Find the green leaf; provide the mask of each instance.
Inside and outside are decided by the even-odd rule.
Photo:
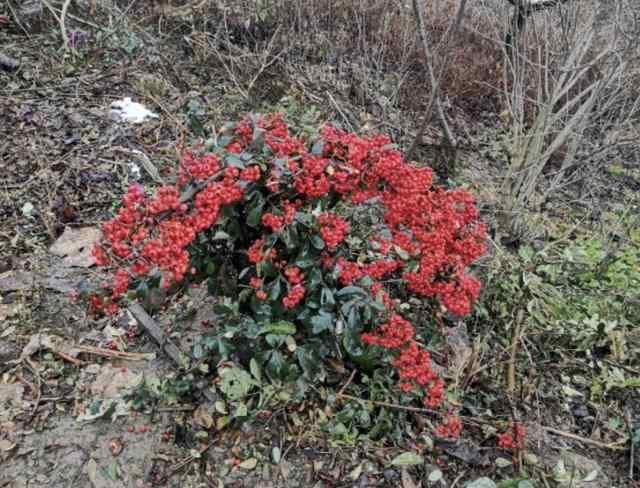
[[[217,141],[218,145],[218,147],[224,147],[228,145],[232,140],[232,136],[228,135],[222,135],[224,136],[220,136]]]
[[[517,488],[535,488],[535,485],[529,480],[522,480],[518,482]]]
[[[233,153],[227,153],[224,158],[228,165],[231,166],[241,169],[244,169],[245,165],[245,163],[240,157]]]
[[[242,369],[237,367],[223,368],[219,373],[220,379],[219,388],[230,400],[235,401],[239,400],[247,396],[251,389],[255,384],[249,373]]]
[[[357,327],[358,329],[361,324],[360,315],[358,308],[355,307],[351,307],[347,316],[347,326],[352,329],[356,329]]]
[[[352,356],[357,357],[362,355],[364,351],[362,347],[362,343],[359,332],[354,328],[349,327],[344,330],[343,345],[346,351]]]
[[[271,286],[269,293],[269,300],[273,301],[277,301],[279,296],[281,292],[281,285],[280,280],[279,278],[275,280]]]
[[[114,481],[118,480],[120,477],[120,469],[118,464],[115,459],[108,467],[101,468],[101,473],[104,477]]]
[[[317,235],[313,235],[310,240],[312,246],[318,250],[322,250],[325,246],[325,242],[324,241],[321,237]]]
[[[203,357],[204,355],[204,351],[201,343],[196,343],[193,349],[193,355],[195,359],[199,359]]]
[[[395,249],[396,253],[402,260],[407,261],[410,257],[408,253],[403,249],[400,247],[396,245],[395,247],[394,245],[394,251]]]
[[[325,288],[322,289],[321,294],[321,304],[322,306],[327,305],[331,307],[331,306],[335,305],[335,300],[333,292],[331,289],[325,287]]]
[[[244,302],[254,294],[254,290],[250,288],[245,288],[239,293],[238,297],[238,301],[239,303],[243,303]]]
[[[263,327],[260,333],[263,334],[286,335],[292,335],[296,333],[296,328],[295,324],[287,321],[282,320],[276,322],[270,323]]]
[[[320,270],[316,267],[314,267],[311,271],[309,276],[310,276],[309,280],[308,289],[311,291],[315,290],[322,282],[322,274]]]
[[[138,298],[143,300],[147,297],[149,290],[149,288],[146,282],[147,281],[141,281],[137,287],[136,289],[136,293],[138,297]]]
[[[202,123],[199,117],[194,114],[188,114],[188,118],[191,129],[194,135],[198,137],[202,137],[206,135],[206,132]]]
[[[266,369],[270,377],[274,379],[282,379],[285,377],[288,370],[286,362],[282,354],[278,351],[273,351],[270,356]]]
[[[215,304],[213,308],[215,314],[222,315],[222,316],[226,315],[230,315],[234,313],[235,311],[232,307],[227,305],[221,304]]]
[[[321,310],[319,314],[311,318],[312,330],[313,334],[319,334],[327,330],[333,330],[334,315]]]
[[[340,306],[340,309],[343,315],[348,315],[351,309],[356,306],[359,301],[359,298],[355,298],[345,302]]]
[[[277,349],[281,347],[284,343],[285,342],[285,338],[290,336],[285,335],[267,334],[266,333],[265,339],[268,345],[273,349]]]
[[[296,356],[304,375],[311,380],[315,379],[322,371],[322,363],[317,353],[308,347],[298,347],[296,351]]]
[[[260,366],[254,357],[250,361],[250,371],[253,376],[258,383],[262,383],[262,375]]]
[[[277,447],[273,447],[272,452],[272,457],[274,464],[279,464],[281,459],[281,450],[280,448],[276,446]]]
[[[256,227],[260,225],[263,212],[264,205],[265,203],[262,196],[258,195],[248,211],[246,223],[252,227]]]
[[[296,248],[296,247],[300,245],[300,238],[295,225],[291,225],[286,227],[284,231],[281,234],[283,240],[287,248],[292,250]]]
[[[213,260],[209,260],[207,264],[206,270],[206,274],[209,276],[211,276],[215,274],[216,270],[216,264]]]
[[[314,266],[316,263],[315,259],[309,258],[305,258],[307,259],[300,259],[296,260],[294,264],[297,266],[302,269],[307,269]]]
[[[416,453],[414,452],[406,452],[397,456],[391,461],[391,465],[397,466],[416,465],[424,464],[424,458]]]
[[[443,478],[443,474],[441,470],[437,469],[436,469],[430,473],[428,477],[428,481],[432,483],[435,483],[439,481]]]
[[[342,297],[352,295],[360,295],[365,296],[368,294],[367,293],[363,288],[354,286],[348,286],[339,290],[336,294],[337,296]]]
[[[246,417],[248,414],[248,410],[247,406],[244,402],[240,402],[236,404],[236,409],[234,413],[234,417]]]

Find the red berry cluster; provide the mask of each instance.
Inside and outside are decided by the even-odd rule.
[[[524,425],[518,422],[514,423],[510,422],[509,430],[503,433],[498,433],[496,436],[498,440],[498,447],[505,449],[523,449],[525,446],[525,437],[526,433]]]
[[[439,436],[449,438],[455,439],[459,438],[461,432],[462,426],[461,420],[459,416],[449,415],[445,419],[443,423],[436,428],[436,432]]]
[[[398,370],[400,379],[400,388],[407,393],[417,387],[427,393],[423,398],[423,403],[430,407],[438,406],[444,397],[443,383],[432,369],[429,352],[423,349],[414,339],[415,330],[411,323],[407,321],[397,314],[393,314],[388,321],[382,324],[372,333],[362,334],[362,341],[368,344],[377,345],[389,349],[396,355],[392,362],[393,366]]]
[[[346,220],[334,213],[326,212],[319,216],[318,221],[320,225],[320,234],[326,245],[329,250],[335,250],[338,245],[343,241],[349,229],[349,225]]]
[[[415,331],[413,325],[399,315],[395,314],[390,317],[388,321],[378,326],[376,330],[372,333],[366,333],[362,334],[362,339],[365,343],[373,345],[378,345],[388,349],[403,349],[414,337]]]
[[[265,213],[262,217],[262,222],[263,226],[270,228],[272,231],[276,232],[282,229],[285,224],[285,220],[283,216],[277,216],[271,213]]]
[[[293,285],[297,285],[303,282],[304,278],[304,275],[298,267],[293,266],[286,269],[284,273],[287,278],[288,282]]]
[[[293,308],[299,304],[304,297],[305,293],[305,289],[303,285],[299,284],[292,287],[289,291],[287,295],[283,298],[282,302],[285,307],[289,309]]]
[[[188,150],[184,152],[180,161],[179,172],[179,182],[182,186],[187,183],[192,179],[197,181],[206,179],[216,174],[221,168],[221,163],[220,159],[217,155],[209,153],[199,157],[195,155],[193,151]]]
[[[259,165],[252,165],[240,171],[240,179],[246,181],[252,182],[256,182],[260,179],[261,175],[261,171]]]
[[[364,276],[361,266],[358,262],[352,262],[347,260],[343,257],[339,257],[336,262],[337,265],[340,271],[340,280],[343,285],[349,285],[356,281]]]

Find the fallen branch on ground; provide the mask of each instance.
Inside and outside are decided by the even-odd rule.
[[[138,322],[147,332],[161,348],[178,366],[182,367],[185,362],[185,356],[176,345],[167,338],[161,329],[139,304],[134,303],[127,308]]]
[[[76,351],[99,356],[113,358],[137,361],[150,360],[155,355],[151,353],[138,353],[119,351],[89,346],[77,346],[73,348]]]

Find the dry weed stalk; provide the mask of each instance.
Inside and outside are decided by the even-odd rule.
[[[619,137],[621,132],[628,134],[639,114],[638,99],[631,82],[633,61],[638,49],[622,36],[620,28],[631,7],[620,2],[608,18],[604,18],[593,5],[584,2],[544,2],[549,8],[561,3],[566,5],[542,12],[532,19],[525,37],[519,41],[504,45],[503,97],[509,117],[509,160],[505,170],[500,194],[502,199],[501,228],[514,239],[532,239],[536,230],[531,228],[527,211],[537,210],[552,197],[587,174],[584,169],[588,168],[592,171],[610,155],[612,150],[632,143],[632,136]],[[636,23],[634,32],[640,32]]]

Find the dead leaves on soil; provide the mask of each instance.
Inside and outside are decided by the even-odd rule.
[[[67,227],[64,232],[53,245],[49,249],[52,254],[63,258],[63,264],[70,267],[76,267],[87,268],[95,265],[95,259],[91,253],[93,246],[99,240],[101,233],[96,227],[75,228]]]

